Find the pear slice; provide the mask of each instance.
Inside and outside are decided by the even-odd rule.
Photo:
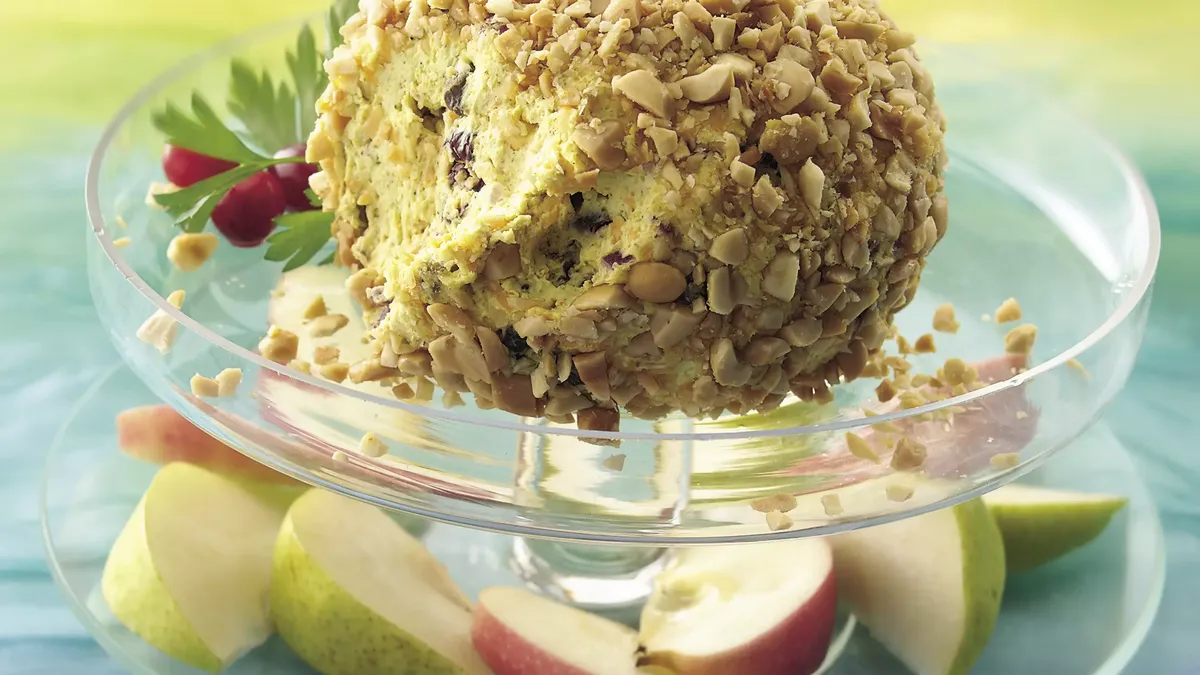
[[[113,615],[129,629],[166,654],[195,667],[216,673],[240,656],[264,641],[271,633],[267,604],[273,545],[284,511],[257,497],[232,480],[190,464],[172,463],[160,469],[112,548],[102,576],[101,592]]]
[[[326,675],[482,675],[490,672],[470,643],[471,604],[450,578],[444,567],[397,523],[375,507],[326,491],[313,489],[292,503],[276,541],[271,593],[271,613],[281,637],[309,664]]]
[[[1004,539],[1008,572],[1024,572],[1045,564],[1089,543],[1103,532],[1116,513],[1127,503],[1127,499],[1115,495],[1079,493],[1019,484],[1009,484],[984,496],[984,502],[995,519]]]
[[[832,537],[839,594],[876,639],[917,675],[962,675],[968,672],[987,644],[999,612],[1005,577],[1004,550],[1000,532],[983,503],[977,499],[919,516]]]

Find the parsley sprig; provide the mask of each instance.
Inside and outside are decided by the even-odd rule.
[[[326,14],[327,48],[325,55],[318,50],[315,34],[307,25],[301,31],[294,46],[286,54],[288,76],[277,81],[268,70],[255,68],[241,59],[232,61],[227,105],[232,124],[226,123],[201,93],[193,92],[188,111],[169,103],[151,119],[170,145],[235,163],[236,167],[175,192],[156,195],[155,199],[173,218],[176,225],[186,232],[199,232],[205,228],[215,207],[232,187],[259,172],[281,163],[302,162],[303,158],[274,158],[273,153],[304,140],[316,123],[315,101],[328,83],[321,62],[341,40],[338,30],[356,9],[355,0],[337,0]],[[278,230],[268,238],[267,261],[285,261],[284,271],[301,266],[318,254],[330,240],[333,215],[320,211],[287,213],[275,219]]]

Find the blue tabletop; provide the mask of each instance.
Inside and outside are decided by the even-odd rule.
[[[0,506],[0,674],[120,673],[68,612],[43,564],[37,497],[44,453],[64,416],[92,380],[118,359],[94,314],[88,293],[83,251],[86,224],[82,196],[86,158],[100,129],[94,117],[60,105],[54,121],[15,103],[8,86],[0,106],[0,268],[0,322]],[[1126,147],[1148,178],[1162,214],[1164,233],[1163,255],[1145,344],[1129,386],[1107,413],[1106,422],[1133,452],[1161,510],[1168,550],[1167,593],[1150,636],[1127,672],[1150,675],[1180,675],[1200,668],[1200,457],[1200,393],[1200,161],[1200,134],[1183,122],[1197,117],[1174,108],[1160,126],[1144,120],[1135,125],[1098,113],[1093,116]],[[1136,97],[1108,90],[1085,78],[1074,87],[1086,113],[1095,92],[1141,113]],[[216,37],[202,28],[198,37],[157,36],[156,58],[189,49]],[[99,39],[76,45],[75,55],[86,60],[95,48],[110,58],[142,55]],[[11,46],[14,17],[42,15],[0,2],[0,42]],[[38,23],[21,45],[39,45],[36,31],[87,31],[65,19],[60,23]],[[0,51],[6,69],[38,56],[36,49],[18,55]],[[98,102],[81,100],[79,106],[104,108],[124,97],[100,92]],[[1196,96],[1179,96],[1170,105],[1195,102]],[[1077,53],[1073,63],[1091,62]],[[123,6],[152,6],[139,0]],[[67,5],[92,6],[75,0]]]

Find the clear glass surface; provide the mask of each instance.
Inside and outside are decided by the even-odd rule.
[[[1065,489],[1126,495],[1130,501],[1101,537],[1090,545],[1035,572],[1009,578],[997,627],[973,674],[1050,673],[1057,675],[1117,675],[1144,639],[1163,592],[1164,552],[1162,533],[1152,500],[1125,451],[1101,425],[1022,481]],[[108,552],[157,469],[119,453],[112,418],[123,409],[156,402],[155,396],[125,367],[116,367],[86,393],[67,419],[50,449],[44,479],[41,512],[48,564],[71,609],[102,646],[130,671],[138,675],[200,675],[200,671],[164,656],[118,623],[108,611],[98,588]],[[513,536],[441,524],[427,526],[409,518],[401,521],[423,535],[424,541],[471,597],[487,586],[522,584],[508,563]],[[908,672],[848,618],[843,619],[827,662],[827,675],[904,675]],[[231,675],[316,675],[276,637],[226,670]]]
[[[255,347],[281,303],[271,294],[280,282],[280,265],[263,261],[261,251],[222,247],[200,271],[182,274],[166,260],[165,249],[173,233],[168,215],[146,205],[147,186],[163,180],[159,163],[163,140],[150,124],[150,112],[199,88],[221,94],[231,56],[277,68],[298,24],[292,23],[254,33],[188,61],[152,83],[119,113],[99,144],[88,175],[89,273],[98,313],[128,365],[155,394],[207,431],[257,460],[296,478],[393,509],[459,524],[537,537],[652,545],[758,540],[823,534],[925,512],[977,495],[1033,469],[1088,428],[1128,377],[1143,332],[1159,245],[1157,214],[1139,175],[1101,136],[1000,72],[989,70],[953,46],[922,46],[950,124],[947,184],[951,216],[948,235],[931,256],[915,301],[897,318],[901,333],[912,338],[928,331],[934,307],[953,302],[963,326],[956,335],[937,335],[939,354],[913,357],[916,372],[932,373],[948,355],[990,365],[994,383],[966,395],[905,411],[879,406],[869,379],[838,387],[834,403],[819,407],[791,400],[774,413],[704,421],[675,417],[654,423],[627,418],[618,433],[585,432],[470,406],[415,405],[396,400],[381,385],[340,385],[287,370],[258,356]],[[900,473],[847,452],[845,431],[870,435],[863,411],[883,413],[869,422],[892,421],[930,448],[923,473]],[[1040,332],[1028,370],[1014,373],[1003,356],[1005,328],[980,318],[1014,296]],[[242,369],[245,380],[236,397],[200,400],[190,394],[189,379],[196,373],[211,375],[229,366]],[[774,533],[749,501],[779,493],[799,495],[792,528]],[[176,346],[166,355],[135,337],[139,326],[157,311],[178,321]],[[387,441],[390,453],[376,460],[358,453],[359,439],[368,431]],[[898,480],[916,489],[906,502],[887,500],[884,487]],[[829,518],[819,498],[833,490],[840,496],[843,513]],[[999,453],[1020,453],[1018,465],[998,469],[990,459]],[[927,420],[928,414],[955,406],[955,424]],[[354,348],[360,325],[337,335],[344,349]],[[188,293],[181,312],[163,297],[179,288]]]

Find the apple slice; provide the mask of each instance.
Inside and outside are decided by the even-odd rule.
[[[256,497],[228,478],[186,463],[172,463],[160,470],[113,546],[102,574],[101,592],[110,609],[121,623],[163,652],[190,665],[215,673],[266,639],[272,631],[266,609],[273,545],[284,511]]]
[[[1127,502],[1126,498],[1104,494],[1092,494],[1057,490],[1020,484],[1009,484],[984,496],[984,502],[995,519],[1004,539],[1007,569],[1010,573],[1028,571],[1058,558],[1090,542],[1101,534],[1115,515]]]
[[[131,408],[116,415],[118,445],[123,453],[138,459],[162,465],[177,461],[188,462],[233,477],[292,486],[301,486],[298,482],[242,454],[198,428],[168,405],[160,404]]]
[[[281,636],[303,660],[326,675],[482,675],[490,672],[470,644],[471,611],[469,601],[451,579],[443,566],[397,523],[375,507],[327,491],[311,490],[294,502],[283,522],[276,545],[270,597],[272,617]]]
[[[839,591],[862,625],[917,675],[961,675],[968,672],[989,640],[999,609],[1005,578],[1004,549],[999,530],[982,502],[977,499],[919,516],[832,537]]]
[[[637,671],[637,635],[632,629],[612,621],[548,599],[522,589],[506,587],[493,587],[482,592],[474,614],[471,636],[473,644],[496,675],[634,675]]]
[[[800,539],[764,544],[691,548],[677,551],[668,566],[655,581],[655,589],[642,614],[640,634],[645,654],[643,663],[662,666],[680,675],[727,675],[745,673],[757,675],[805,675],[817,671],[825,658],[836,617],[837,594],[831,549],[825,539]]]

